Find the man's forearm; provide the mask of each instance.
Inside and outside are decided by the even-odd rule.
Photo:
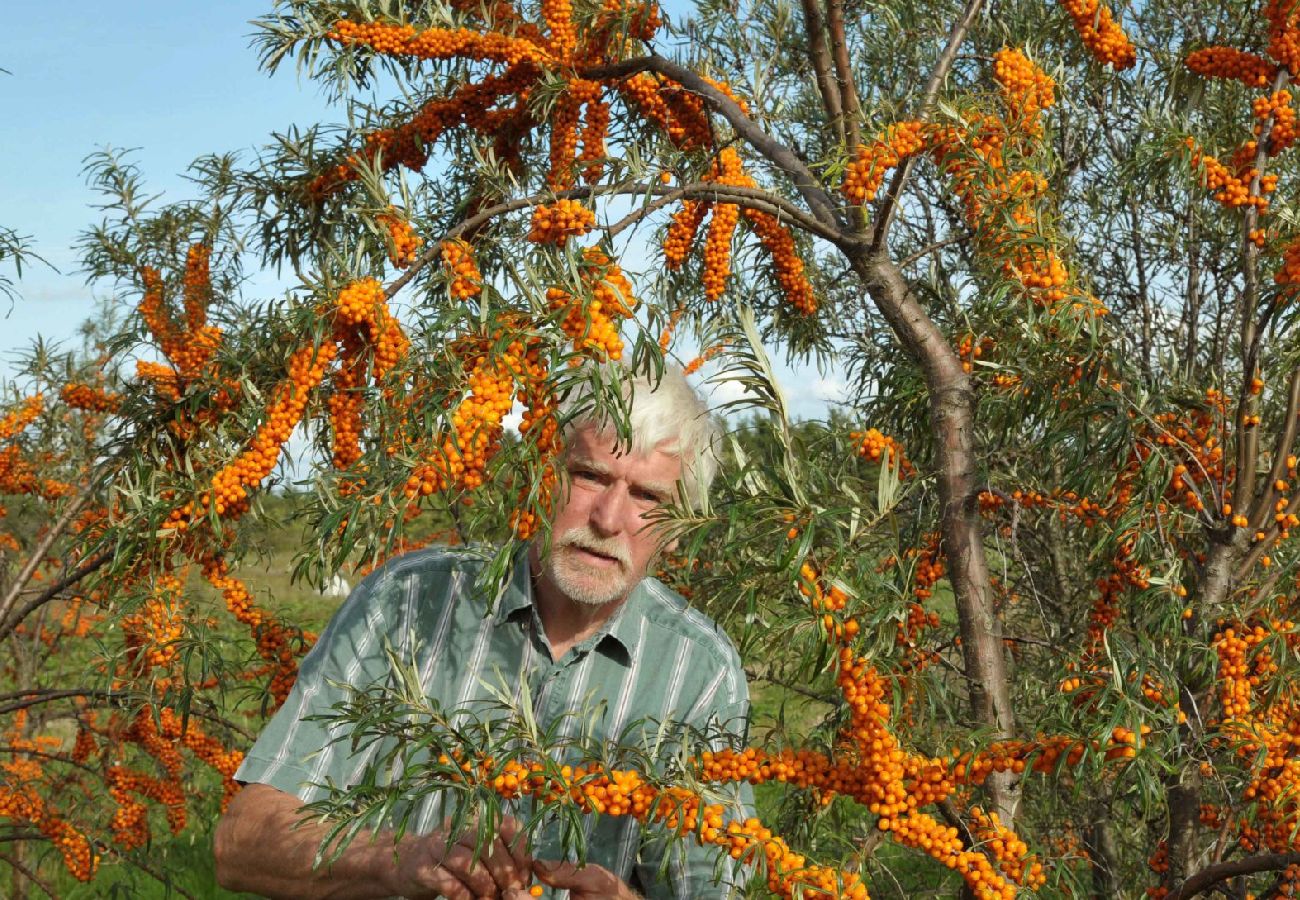
[[[360,831],[335,863],[314,867],[316,855],[329,830],[326,824],[304,819],[298,811],[303,802],[296,797],[266,785],[250,784],[234,798],[215,831],[215,852],[218,882],[228,889],[254,892],[272,898],[305,898],[311,900],[365,900],[393,896],[387,873],[393,870],[394,845],[391,835]]]

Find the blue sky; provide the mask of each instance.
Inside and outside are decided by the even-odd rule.
[[[271,0],[128,0],[119,4],[65,0],[55,15],[37,4],[10,4],[0,36],[0,77],[0,101],[9,118],[0,145],[0,223],[32,237],[32,247],[59,271],[37,264],[25,272],[13,305],[0,296],[0,376],[9,373],[18,354],[39,334],[54,340],[73,341],[79,325],[95,311],[95,296],[106,294],[107,286],[89,287],[78,273],[73,247],[77,234],[101,216],[81,173],[86,155],[104,148],[138,148],[133,156],[149,186],[175,199],[188,195],[181,173],[194,157],[213,151],[250,150],[291,125],[338,118],[314,84],[298,78],[290,65],[271,77],[259,70],[249,21],[271,10]],[[784,370],[783,379],[800,415],[824,415],[824,397],[835,392],[835,380]]]
[[[0,371],[8,371],[16,350],[25,346],[38,334],[66,340],[94,310],[92,290],[77,273],[73,244],[78,233],[101,216],[81,173],[85,156],[102,148],[139,148],[134,155],[148,185],[178,199],[188,193],[180,175],[191,160],[209,151],[255,148],[273,131],[323,118],[328,110],[313,84],[299,82],[291,68],[269,77],[258,69],[249,20],[269,10],[270,0],[129,0],[119,4],[66,0],[55,14],[38,4],[16,4],[6,11],[0,45],[0,95],[8,119],[0,147],[0,223],[32,237],[32,246],[60,272],[38,265],[27,271],[18,287],[22,298],[11,306],[0,298]]]

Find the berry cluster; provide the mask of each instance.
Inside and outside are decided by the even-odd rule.
[[[1267,53],[1286,69],[1292,78],[1300,77],[1300,12],[1293,0],[1268,0],[1263,10],[1263,16],[1269,23]]]
[[[1129,68],[1136,63],[1136,51],[1119,24],[1115,21],[1109,8],[1095,0],[1060,0],[1070,16],[1085,46],[1098,61],[1117,70]]]
[[[914,474],[915,470],[911,463],[905,458],[901,444],[892,437],[885,435],[875,428],[870,428],[863,432],[850,432],[849,439],[858,444],[857,455],[874,463],[884,462],[898,469],[901,478]]]
[[[1253,207],[1261,214],[1268,210],[1269,202],[1267,195],[1275,189],[1278,177],[1273,174],[1261,174],[1252,164],[1256,148],[1254,140],[1244,144],[1234,156],[1233,166],[1225,165],[1215,157],[1205,153],[1198,147],[1193,139],[1189,137],[1184,141],[1191,154],[1191,165],[1195,168],[1201,168],[1203,184],[1213,192],[1213,199],[1230,208]],[[1257,178],[1259,182],[1259,193],[1252,191],[1252,183]]]
[[[211,297],[209,270],[210,249],[200,243],[189,247],[183,281],[184,328],[179,327],[173,320],[166,303],[166,285],[157,270],[146,266],[141,268],[140,275],[144,290],[138,310],[149,331],[166,357],[174,366],[181,379],[196,378],[220,345],[221,330],[206,324],[206,309]]]
[[[861,206],[874,200],[888,172],[906,159],[926,149],[926,126],[919,122],[900,122],[888,127],[883,135],[870,144],[857,147],[854,160],[847,167],[841,191],[851,204]]]
[[[1268,86],[1276,74],[1276,65],[1255,54],[1229,47],[1211,46],[1191,51],[1184,60],[1185,66],[1191,71],[1204,77],[1237,80],[1248,87],[1257,88]]]
[[[561,199],[550,205],[540,205],[534,208],[528,239],[533,242],[547,244],[563,244],[569,237],[584,235],[595,226],[595,214],[576,200]]]
[[[83,383],[69,382],[61,390],[60,397],[70,408],[99,413],[113,413],[120,407],[121,398],[119,394],[106,391],[102,388]]]
[[[389,245],[389,259],[395,267],[406,268],[415,262],[419,248],[424,244],[423,239],[416,234],[408,221],[393,210],[377,217],[377,222],[387,230]]]
[[[456,349],[466,365],[466,395],[457,404],[451,417],[452,433],[443,436],[428,458],[413,469],[402,491],[409,500],[456,488],[472,490],[484,484],[488,463],[498,452],[503,431],[502,421],[513,407],[517,394],[536,402],[546,393],[530,387],[544,382],[546,375],[539,346],[531,340],[527,345],[519,338],[509,339],[502,331],[489,340],[473,337],[463,339]],[[493,349],[503,342],[504,349]]]
[[[475,262],[473,251],[469,244],[462,240],[443,242],[440,249],[440,257],[449,279],[449,291],[455,300],[466,300],[482,292],[482,276]]]
[[[1294,145],[1298,136],[1295,111],[1292,105],[1292,95],[1290,90],[1283,89],[1266,96],[1256,98],[1252,103],[1252,111],[1256,121],[1254,132],[1257,139],[1263,135],[1264,129],[1268,126],[1268,140],[1267,151],[1269,156],[1276,156]]]
[[[168,669],[176,660],[179,650],[177,642],[183,636],[185,616],[180,601],[182,588],[181,581],[173,575],[163,573],[154,578],[151,592],[140,610],[125,617],[122,624],[129,659],[133,665],[144,672],[153,667]]]
[[[666,267],[671,271],[680,268],[687,259],[702,221],[711,208],[711,204],[699,201],[686,200],[672,218],[663,243],[663,249]]]
[[[714,205],[709,227],[704,246],[704,262],[702,280],[706,300],[712,301],[722,296],[731,273],[731,250],[732,240],[739,217],[739,208],[736,204],[720,203]],[[721,185],[753,187],[756,182],[745,173],[739,155],[733,146],[722,149],[714,163],[708,180]]]
[[[279,459],[282,447],[301,420],[312,392],[322,381],[328,365],[337,353],[337,345],[326,343],[317,347],[310,344],[295,351],[288,361],[288,379],[278,386],[266,411],[266,421],[260,426],[246,449],[213,477],[210,495],[203,495],[202,504],[206,507],[210,502],[218,515],[240,515],[247,507],[249,490],[257,486],[270,475]]]
[[[1035,65],[1017,48],[1003,48],[994,55],[994,77],[1006,98],[1008,110],[1020,118],[1019,127],[1027,134],[1036,136],[1041,133],[1040,113],[1055,104],[1055,81]]]

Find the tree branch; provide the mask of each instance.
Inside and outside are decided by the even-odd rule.
[[[922,94],[917,118],[923,121],[927,117],[954,62],[968,30],[981,10],[984,0],[968,0],[968,4],[959,20],[955,23],[950,31],[947,43],[930,75]],[[878,250],[884,246],[894,212],[909,179],[914,160],[910,157],[898,167],[878,210],[874,227],[870,239],[870,245],[873,250]]]
[[[1267,519],[1280,492],[1275,487],[1277,481],[1281,480],[1287,471],[1286,458],[1290,453],[1295,441],[1297,432],[1297,417],[1300,413],[1300,367],[1292,372],[1289,383],[1287,407],[1283,419],[1284,424],[1274,447],[1274,459],[1267,483],[1255,500],[1255,504],[1246,512],[1251,528],[1258,529]]]
[[[26,562],[13,583],[9,587],[0,603],[0,623],[4,623],[22,590],[34,575],[55,542],[59,539],[92,496],[97,487],[97,481],[92,479],[65,508],[63,512],[30,553]]]
[[[1264,854],[1212,865],[1198,872],[1185,880],[1169,895],[1168,900],[1187,900],[1223,881],[1239,876],[1284,869],[1289,866],[1300,864],[1300,853],[1293,852],[1282,854]]]
[[[827,0],[827,20],[835,69],[835,77],[842,103],[843,122],[842,129],[851,149],[861,144],[861,110],[847,44],[843,4],[843,0]]]
[[[837,141],[842,145],[845,141],[842,100],[838,88],[832,79],[830,70],[832,65],[825,34],[825,21],[820,4],[821,0],[801,0],[809,58],[814,70],[819,92],[829,121],[836,132]]]
[[[69,587],[96,571],[113,558],[114,554],[112,550],[106,550],[92,558],[20,608],[11,620],[6,623],[0,618],[0,641],[5,640],[29,614],[52,600]]]
[[[0,854],[0,861],[10,866],[20,875],[38,887],[50,898],[57,898],[58,894],[44,881],[39,878],[34,872],[17,859],[7,854]],[[22,840],[48,840],[45,835],[38,832],[27,832]],[[13,839],[0,837],[0,840]]]
[[[542,192],[502,202],[483,209],[451,228],[440,241],[431,243],[405,272],[385,288],[385,297],[392,298],[425,267],[440,257],[441,243],[477,229],[495,217],[514,211],[532,207],[553,199],[586,199],[599,196],[656,196],[660,198],[640,210],[636,210],[607,229],[612,236],[654,211],[681,199],[707,199],[713,202],[727,202],[773,215],[826,240],[841,243],[846,239],[842,232],[828,228],[805,211],[780,196],[759,188],[724,185],[709,180],[673,187],[635,183],[610,186],[584,186],[557,192]]]

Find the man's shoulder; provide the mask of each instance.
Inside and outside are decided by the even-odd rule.
[[[490,551],[481,547],[458,545],[430,545],[391,557],[375,568],[365,581],[371,582],[398,577],[408,577],[425,573],[443,575],[463,572],[477,574],[487,564]]]
[[[653,627],[684,638],[716,658],[719,663],[736,668],[740,667],[739,655],[733,643],[722,627],[706,614],[690,605],[684,597],[654,577],[646,577],[639,585],[642,597],[642,608],[647,622]]]

